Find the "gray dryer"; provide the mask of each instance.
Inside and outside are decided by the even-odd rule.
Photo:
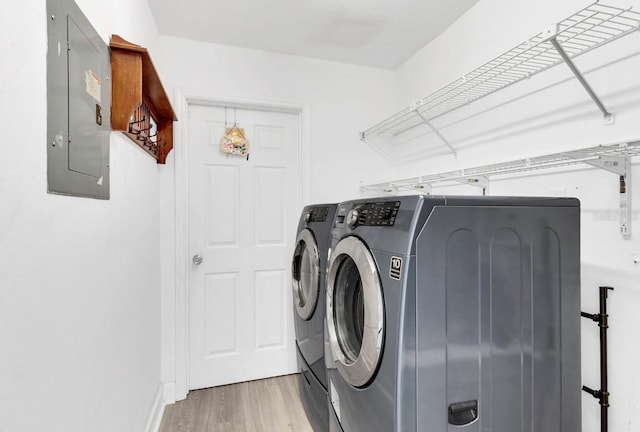
[[[303,406],[315,431],[326,432],[328,427],[328,421],[325,358],[324,360],[325,344],[324,332],[326,269],[328,255],[330,236],[337,204],[318,204],[307,206],[303,209],[298,225],[296,244],[292,259],[292,279],[294,319],[296,335],[297,361],[300,374],[299,382]]]

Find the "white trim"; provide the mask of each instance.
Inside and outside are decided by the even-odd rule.
[[[160,385],[157,392],[145,427],[144,432],[157,432],[159,431],[162,419],[164,413],[165,405],[163,398],[164,386]]]
[[[300,110],[300,165],[301,180],[300,197],[301,211],[304,206],[311,203],[311,182],[312,156],[311,113],[311,109],[309,105],[301,105]]]
[[[187,287],[188,267],[188,210],[187,206],[188,188],[188,169],[186,153],[186,146],[188,142],[188,127],[183,127],[184,122],[188,122],[188,96],[176,91],[176,100],[178,115],[183,120],[177,122],[174,138],[176,142],[174,146],[175,156],[174,184],[175,202],[175,302],[175,385],[174,400],[184,400],[188,393],[188,291]]]
[[[310,200],[311,170],[311,121],[310,106],[306,103],[272,100],[263,100],[209,96],[187,93],[176,90],[175,99],[179,121],[175,124],[175,169],[174,176],[175,198],[175,341],[175,380],[172,390],[173,400],[184,400],[189,392],[188,373],[188,264],[189,257],[188,242],[188,202],[189,178],[187,157],[189,105],[200,105],[221,106],[292,113],[298,114],[300,119],[300,170],[301,174],[300,195],[302,206]]]
[[[187,105],[192,105],[223,106],[230,108],[239,108],[255,110],[272,111],[299,114],[309,107],[303,103],[287,101],[260,99],[226,97],[206,96],[186,93],[187,94],[176,91],[177,97],[181,97]],[[186,110],[181,117],[188,117]]]
[[[172,404],[176,402],[176,398],[175,396],[176,392],[175,387],[175,382],[170,382],[168,383],[164,383],[163,388],[163,398],[165,405],[167,405]]]

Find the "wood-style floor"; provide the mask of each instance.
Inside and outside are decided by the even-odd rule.
[[[187,399],[166,407],[159,432],[280,432],[284,431],[305,432],[314,432],[308,421],[300,398],[297,374],[200,390],[190,392]]]

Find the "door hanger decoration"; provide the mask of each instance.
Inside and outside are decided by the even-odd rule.
[[[249,158],[249,141],[245,136],[244,129],[238,127],[235,116],[236,112],[234,107],[234,122],[232,127],[227,127],[226,112],[226,106],[225,108],[225,132],[222,137],[220,143],[220,150],[225,153],[233,155],[240,156]]]

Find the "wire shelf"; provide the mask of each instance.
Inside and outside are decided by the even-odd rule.
[[[574,58],[640,29],[640,13],[627,9],[601,4],[596,2],[557,24],[552,28],[539,34],[454,81],[392,116],[368,129],[361,134],[363,141],[372,135],[395,137],[459,108],[504,88],[548,69],[565,61],[553,44],[554,39],[570,58]]]
[[[635,141],[619,144],[605,145],[528,158],[464,169],[415,177],[388,182],[362,186],[360,189],[362,194],[373,193],[384,193],[406,191],[418,191],[438,185],[454,182],[467,182],[471,184],[475,183],[478,179],[544,169],[563,167],[580,164],[595,164],[611,158],[628,158],[640,155],[640,141]]]

